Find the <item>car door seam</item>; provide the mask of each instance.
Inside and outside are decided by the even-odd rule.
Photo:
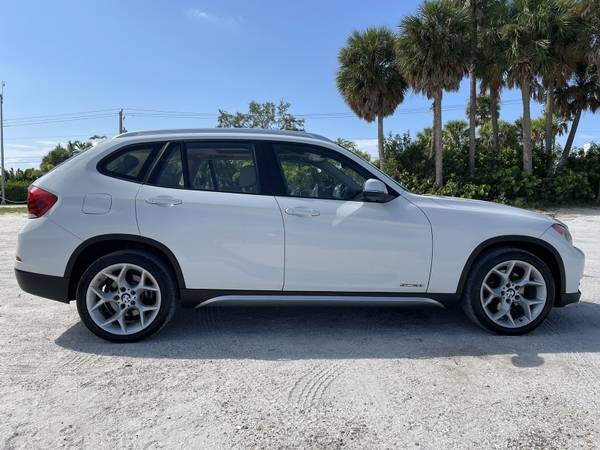
[[[281,289],[283,293],[285,289],[286,279],[286,254],[287,250],[286,239],[286,230],[285,221],[282,209],[280,204],[275,195],[273,197],[278,207],[280,214],[282,223],[283,231],[283,281]]]

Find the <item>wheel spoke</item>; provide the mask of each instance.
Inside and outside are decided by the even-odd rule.
[[[110,299],[102,298],[90,309],[90,313],[92,311],[94,311],[100,307],[101,306],[110,302],[111,301]]]
[[[111,273],[107,271],[102,271],[101,274],[106,277],[116,282],[118,282],[118,277]]]
[[[538,299],[540,298],[530,299],[522,298],[522,302],[527,304],[531,306],[545,303],[545,299]]]
[[[122,287],[127,285],[126,279],[126,275],[129,269],[128,265],[124,264],[119,273],[117,280],[119,287]]]
[[[523,309],[528,320],[531,321],[532,319],[532,314],[530,304],[526,302],[520,302],[520,305],[522,309]]]
[[[541,281],[530,280],[523,282],[523,286],[545,286],[545,283]]]
[[[509,309],[506,313],[506,317],[509,319],[510,323],[514,326],[516,326],[516,325]]]
[[[495,321],[499,320],[507,314],[507,311],[503,309],[502,308],[499,312],[493,315],[492,314],[492,319]]]
[[[109,325],[118,320],[123,316],[124,312],[124,310],[121,310],[119,311],[110,317],[104,322],[100,325],[102,326],[106,326]]]
[[[143,270],[141,273],[139,282],[135,288],[137,290],[156,292],[160,290],[156,287],[147,285],[145,281],[149,279],[149,274],[147,271]]]

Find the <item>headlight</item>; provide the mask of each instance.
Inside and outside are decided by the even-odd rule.
[[[552,225],[552,228],[561,235],[571,244],[572,244],[572,237],[569,231],[567,226],[561,222],[562,223],[556,223]]]

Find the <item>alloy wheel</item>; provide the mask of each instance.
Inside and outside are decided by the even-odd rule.
[[[509,260],[496,265],[485,275],[480,291],[480,300],[486,315],[497,325],[508,328],[518,328],[526,325],[538,318],[544,309],[547,299],[547,289],[546,282],[540,271],[533,264],[520,260]]]
[[[122,263],[109,266],[99,271],[93,278],[88,287],[86,294],[86,306],[90,316],[96,325],[110,333],[120,335],[131,335],[143,330],[149,326],[157,317],[161,304],[161,292],[158,283],[152,274],[140,266],[128,263]]]

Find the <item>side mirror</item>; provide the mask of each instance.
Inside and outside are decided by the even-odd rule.
[[[362,198],[363,201],[372,202],[385,202],[389,201],[392,197],[388,192],[386,185],[381,181],[377,179],[367,179],[363,187]]]

